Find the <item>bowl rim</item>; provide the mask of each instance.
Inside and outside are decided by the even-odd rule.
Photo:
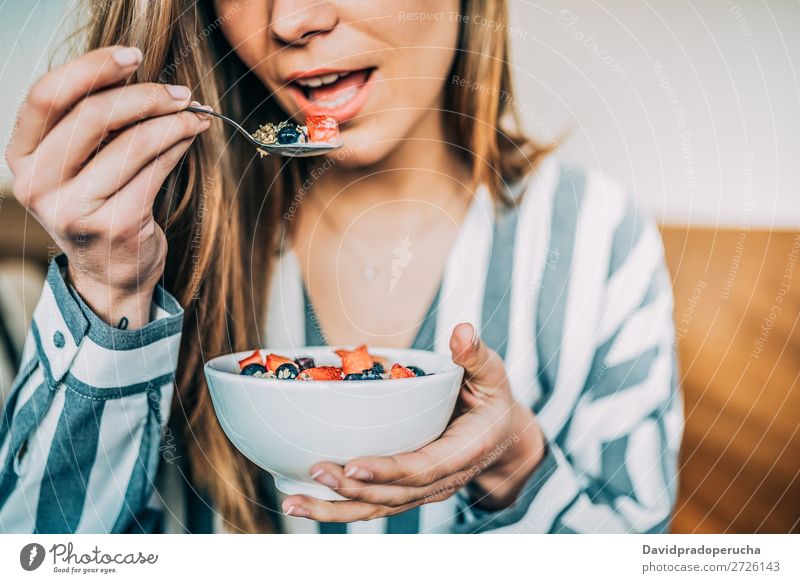
[[[233,356],[236,360],[240,360],[239,355],[244,356],[253,353],[255,349],[222,354],[206,361],[203,367],[205,374],[211,374],[222,378],[229,377],[245,383],[254,383],[264,386],[274,386],[283,388],[292,383],[293,390],[311,390],[318,389],[327,384],[334,383],[338,385],[343,382],[346,387],[374,386],[377,380],[355,380],[347,381],[341,380],[297,381],[293,379],[284,379],[244,376],[238,373],[221,370],[212,366],[219,360]],[[393,386],[416,381],[417,382],[427,377],[438,377],[461,374],[465,371],[463,367],[448,359],[442,370],[435,373],[427,374],[423,377],[413,377],[394,379],[382,379],[381,387],[387,382],[391,382]],[[315,351],[328,350],[333,354],[336,348],[324,346],[306,346],[295,349],[271,348],[258,348],[260,352],[289,353],[293,351],[302,355],[302,350],[311,349]],[[448,358],[440,353],[433,351],[409,348],[381,347],[370,347],[370,351],[377,353],[385,351],[415,352],[433,354],[444,359]],[[349,349],[348,345],[340,348]]]

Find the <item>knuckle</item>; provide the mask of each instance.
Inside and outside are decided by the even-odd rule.
[[[41,77],[32,85],[28,93],[26,101],[32,107],[40,109],[48,109],[53,105],[54,97],[50,80],[50,74]]]
[[[376,507],[371,508],[367,515],[366,520],[372,520],[380,518],[387,516],[390,512],[388,508],[378,506],[374,506]]]
[[[164,133],[161,129],[161,120],[157,119],[150,119],[136,125],[133,129],[133,133],[131,137],[131,149],[137,149],[141,148],[151,152],[161,147],[164,141]]]
[[[199,126],[198,118],[196,114],[189,112],[182,112],[177,115],[181,135],[187,135],[194,134]]]
[[[29,166],[25,165],[18,168],[13,174],[12,191],[16,199],[23,205],[27,205],[33,202],[38,194],[35,187],[35,182],[33,179],[33,174],[30,170]]]
[[[352,490],[349,494],[348,497],[352,496],[353,499],[357,499],[368,503],[377,504],[381,504],[385,502],[385,497],[380,494],[379,488],[368,486]]]
[[[450,498],[461,488],[456,484],[450,483],[448,482],[430,490],[425,498],[426,503],[439,502]]]
[[[154,166],[162,168],[171,168],[177,163],[183,151],[177,148],[172,148],[158,154],[154,160]]]
[[[193,136],[200,132],[202,128],[204,128],[208,122],[201,119],[197,114],[190,112],[181,112],[178,116],[182,121],[184,130],[183,135],[188,136]]]
[[[17,169],[17,159],[13,152],[13,138],[6,147],[4,151],[4,157],[6,161],[8,167],[11,172],[15,174]]]
[[[320,506],[315,508],[314,505],[311,505],[311,516],[319,516],[318,520],[326,522],[339,522],[341,521],[334,510],[330,509],[325,506]]]
[[[179,103],[172,94],[168,91],[168,85],[163,83],[151,83],[152,88],[151,93],[153,102],[156,103],[160,101],[166,104],[175,104]]]
[[[120,244],[129,242],[137,238],[141,231],[140,226],[134,222],[130,221],[126,221],[122,223],[113,225],[109,228],[108,237],[112,244]]]
[[[109,119],[109,110],[105,105],[103,98],[98,95],[93,95],[82,100],[76,109],[76,116],[80,124],[94,127],[101,126],[107,126]]]
[[[481,466],[485,466],[488,462],[492,455],[492,452],[495,446],[495,440],[488,438],[479,440],[478,448],[472,458],[473,462]]]
[[[389,506],[397,507],[406,506],[414,502],[420,498],[419,492],[415,490],[416,491],[410,491],[399,494]]]
[[[152,221],[152,223],[156,229],[157,245],[157,261],[162,267],[166,260],[168,252],[168,241],[166,235],[162,229],[157,227],[155,221]]]
[[[89,222],[82,214],[75,212],[65,212],[58,217],[53,226],[54,231],[66,239],[75,242],[79,242],[87,239],[89,231]]]
[[[125,89],[130,92],[138,104],[135,110],[135,117],[139,119],[145,119],[151,114],[159,112],[164,106],[172,101],[163,85],[156,83],[143,83],[138,85],[131,86]]]
[[[421,484],[430,484],[436,480],[436,464],[428,452],[423,450],[418,452],[418,462],[416,472],[412,473],[410,477],[414,481]]]
[[[71,217],[69,219],[61,217],[54,225],[54,231],[68,240],[73,241],[79,240],[84,233],[81,222]]]
[[[140,118],[144,118],[158,110],[160,105],[166,102],[168,96],[166,91],[160,84],[154,83],[145,83],[138,87],[136,86],[132,87],[131,91],[138,93],[137,99],[139,103],[136,114]]]
[[[78,228],[82,221],[82,217],[80,213],[70,208],[70,205],[61,204],[56,206],[58,207],[58,217],[54,223],[56,230],[69,234]]]
[[[438,502],[450,499],[452,497],[456,494],[461,487],[455,486],[444,488],[433,496],[431,500],[433,502]]]
[[[437,478],[437,476],[434,468],[426,468],[418,473],[414,478],[418,485],[422,486],[431,484],[435,482]]]

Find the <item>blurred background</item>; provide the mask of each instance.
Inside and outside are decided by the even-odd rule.
[[[521,116],[530,132],[544,141],[560,140],[559,155],[581,166],[598,169],[627,185],[642,208],[659,220],[675,291],[675,317],[686,420],[674,532],[800,532],[800,203],[800,4],[795,0],[739,0],[652,2],[645,0],[510,0],[512,16],[509,27]],[[0,174],[0,397],[14,377],[14,363],[40,289],[44,265],[57,249],[11,197],[9,173],[3,159]],[[74,3],[61,0],[13,0],[0,3],[0,135],[7,136],[27,87],[46,69],[51,55],[74,24]]]

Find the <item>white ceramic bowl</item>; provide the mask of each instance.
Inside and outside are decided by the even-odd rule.
[[[342,499],[339,495],[309,477],[309,467],[320,461],[330,461],[342,464],[357,457],[389,455],[416,450],[437,438],[444,430],[453,412],[463,375],[463,368],[453,363],[449,357],[427,351],[370,347],[370,353],[386,357],[390,361],[422,368],[428,376],[403,379],[363,381],[303,381],[257,378],[239,375],[238,362],[253,351],[248,351],[216,357],[205,364],[205,373],[216,414],[227,436],[245,456],[274,476],[277,488],[287,494],[306,494],[329,500]],[[312,356],[317,366],[341,364],[339,357],[328,347],[306,347],[299,349],[278,349],[262,350],[262,355],[271,352],[289,357]]]

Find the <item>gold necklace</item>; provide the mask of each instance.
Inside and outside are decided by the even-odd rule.
[[[341,242],[347,249],[345,254],[355,265],[364,280],[369,282],[374,281],[385,268],[390,259],[385,258],[377,262],[367,260],[361,252],[360,246],[353,245],[343,235],[346,231],[325,212],[325,207],[311,195],[312,203],[316,206],[319,217],[325,225]],[[400,241],[392,250],[391,262],[392,266],[392,277],[391,284],[392,290],[399,276],[395,277],[395,272],[400,271],[407,265],[411,258],[414,241],[418,238],[426,235],[434,226],[439,219],[438,213],[434,213],[429,219],[425,221],[410,234],[403,237]],[[441,206],[425,201],[413,201],[420,202],[434,206],[438,210],[442,210]]]

